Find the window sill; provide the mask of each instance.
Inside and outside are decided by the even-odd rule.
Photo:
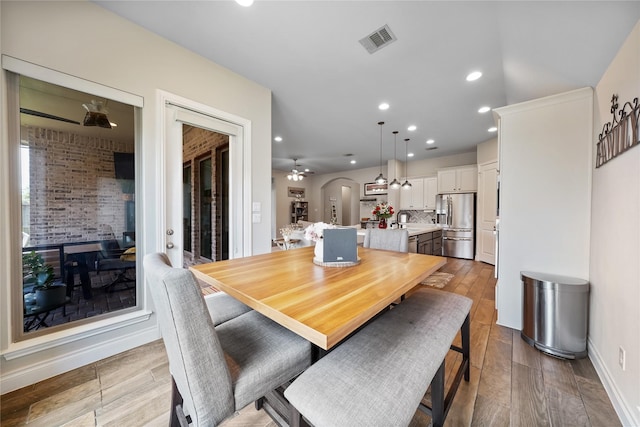
[[[140,310],[134,312],[84,325],[58,332],[10,344],[8,348],[4,350],[0,353],[4,359],[9,360],[17,359],[29,355],[101,334],[132,325],[148,321],[153,311],[145,310]]]

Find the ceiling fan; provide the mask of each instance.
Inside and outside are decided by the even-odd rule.
[[[297,164],[297,160],[298,159],[294,158],[294,166],[292,170],[287,174],[287,178],[288,180],[297,181],[301,181],[306,175],[307,174],[311,174],[314,172],[309,171],[309,169],[302,170],[300,169],[300,165]]]

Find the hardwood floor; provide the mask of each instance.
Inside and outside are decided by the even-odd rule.
[[[493,266],[473,261],[450,259],[441,270],[455,275],[443,290],[465,295],[473,299],[471,314],[471,379],[469,383],[462,382],[446,421],[446,426],[612,426],[621,424],[589,359],[566,361],[547,356],[530,347],[521,339],[518,331],[496,325]],[[4,395],[0,399],[0,422],[3,427],[20,426],[164,426],[168,425],[171,387],[167,361],[162,341],[157,341]],[[250,405],[224,423],[225,427],[272,427],[276,424],[262,411],[257,411]],[[415,427],[430,425],[430,418],[418,410],[410,426]],[[459,353],[449,352],[446,367],[452,372],[460,362]]]

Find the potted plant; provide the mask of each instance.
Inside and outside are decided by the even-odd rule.
[[[65,302],[66,294],[66,285],[60,283],[56,283],[55,279],[53,266],[45,262],[41,254],[32,251],[23,255],[23,260],[24,286],[33,286],[33,292],[35,292],[35,301],[37,306],[42,307],[47,307],[61,304]]]

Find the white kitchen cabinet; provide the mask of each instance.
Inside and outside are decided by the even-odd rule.
[[[407,180],[413,185],[410,189],[400,189],[400,209],[407,210],[413,210],[424,209],[424,182],[423,178],[416,178]]]
[[[428,178],[424,178],[424,185],[423,183],[424,191],[424,195],[423,199],[424,203],[424,209],[435,210],[436,198],[437,193],[438,195],[438,181],[437,177],[430,177]]]
[[[437,181],[438,193],[477,192],[477,165],[470,165],[461,167],[442,169],[438,171]]]

